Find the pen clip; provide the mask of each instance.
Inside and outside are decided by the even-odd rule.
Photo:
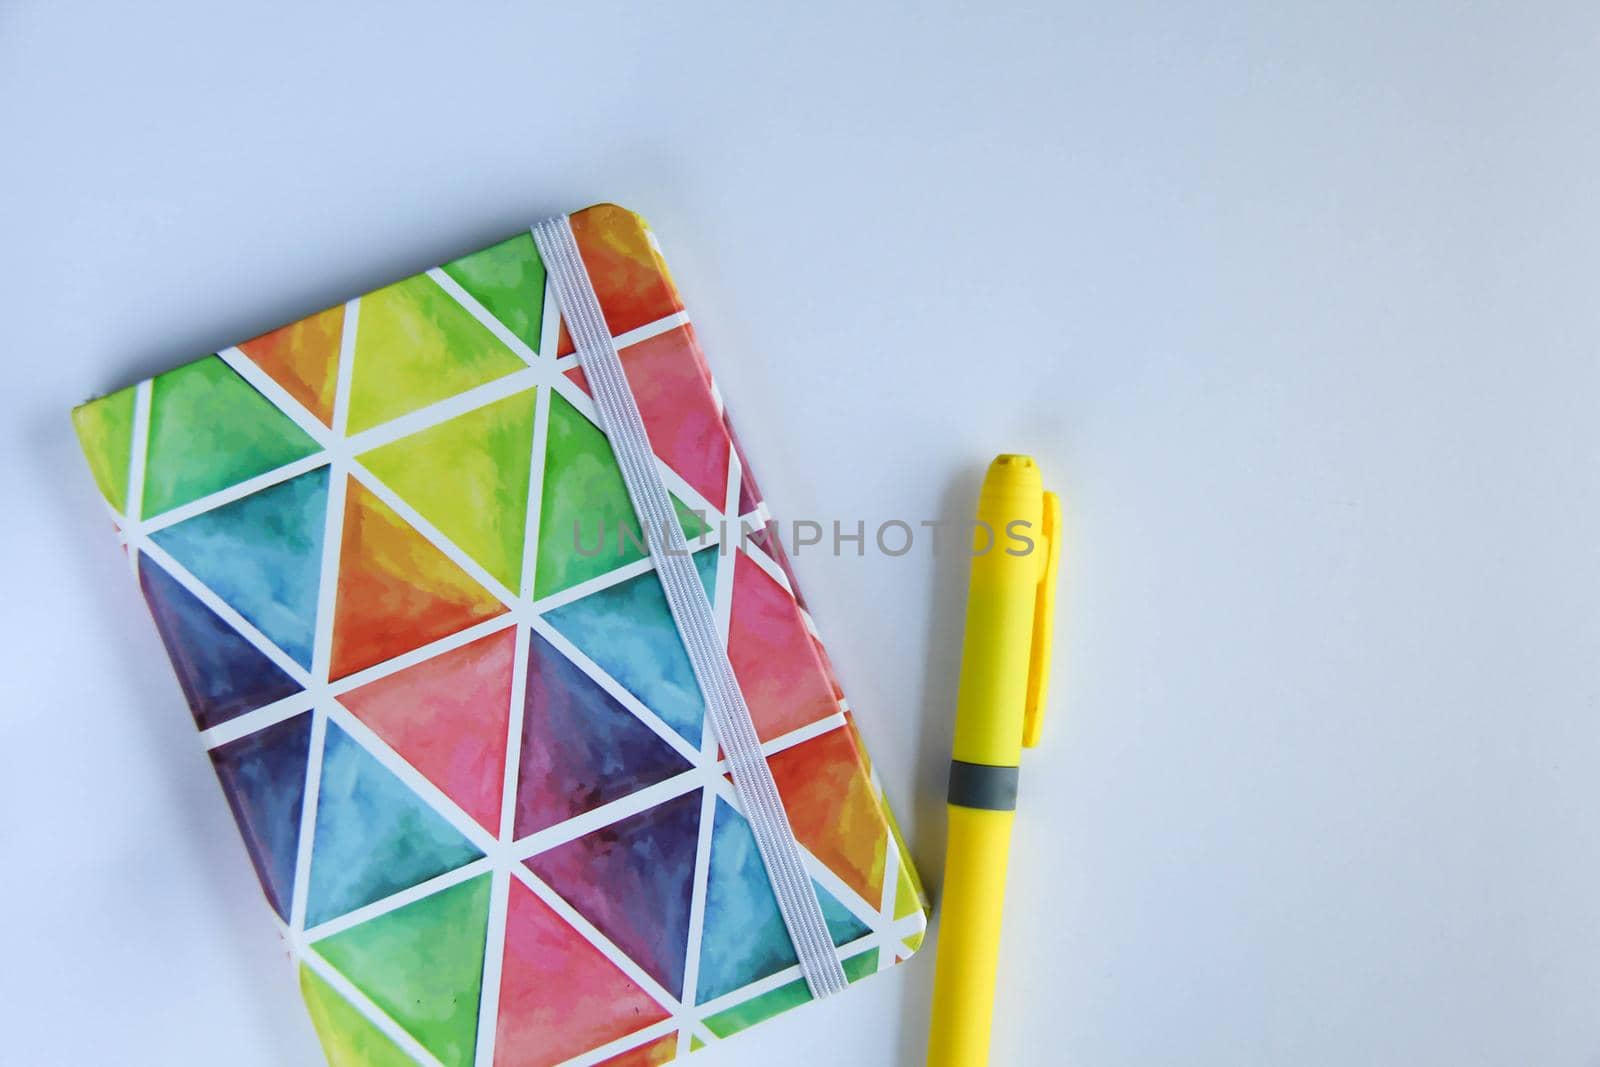
[[[1043,495],[1042,523],[1045,554],[1036,593],[1024,714],[1023,746],[1030,748],[1037,746],[1041,731],[1044,706],[1048,688],[1056,587],[1061,541],[1061,505],[1056,494],[1046,491]]]

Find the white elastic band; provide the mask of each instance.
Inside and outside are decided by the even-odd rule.
[[[841,991],[848,985],[797,841],[764,756],[750,712],[739,687],[667,491],[659,474],[643,420],[626,379],[621,362],[566,215],[541,222],[531,228],[600,414],[600,422],[619,463],[635,513],[643,526],[650,554],[729,767],[807,985],[815,999]]]

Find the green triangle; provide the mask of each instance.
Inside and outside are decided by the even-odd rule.
[[[315,950],[447,1067],[461,1067],[472,1062],[476,1043],[491,875],[486,874],[363,923],[316,943]]]
[[[357,432],[521,369],[527,365],[427,275],[416,275],[360,298],[348,427],[349,433]]]
[[[95,480],[106,500],[120,513],[126,511],[126,495],[132,446],[132,429],[136,389],[130,387],[78,406],[72,413],[76,433]]]
[[[534,414],[534,390],[530,388],[361,455],[361,462],[440,531],[511,590],[519,589],[527,512]]]
[[[790,1009],[810,1001],[812,997],[803,977],[757,996],[715,1014],[703,1020],[706,1028],[719,1038],[724,1038]],[[852,983],[877,971],[878,950],[874,948],[844,960],[842,966],[848,981]]]
[[[874,948],[843,961],[842,966],[849,982],[855,982],[876,972],[878,968],[879,950]]]
[[[300,968],[300,983],[302,994],[330,1067],[415,1067],[415,1061],[347,1001],[323,979],[303,963]]]
[[[445,265],[441,269],[534,351],[539,349],[544,293],[545,269],[531,235],[525,233]]]
[[[700,512],[691,509],[676,497],[672,496],[672,502],[681,528],[692,552],[698,548],[693,542],[699,537],[709,532],[711,528]]]
[[[698,1051],[708,1046],[697,1036],[691,1034],[690,1049],[691,1052]]]
[[[798,979],[703,1019],[705,1027],[719,1038],[725,1038],[776,1015],[810,1001],[812,997],[803,979]]]
[[[643,558],[637,520],[620,469],[605,434],[559,393],[553,393],[551,399],[542,492],[534,597],[544,597]],[[675,497],[672,501],[681,527],[690,543],[710,526]],[[622,527],[633,533],[619,538]]]
[[[144,517],[150,517],[316,452],[319,444],[215,355],[166,372],[153,379],[148,451],[143,502]]]

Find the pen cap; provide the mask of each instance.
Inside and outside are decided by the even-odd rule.
[[[1034,611],[1029,672],[1025,708],[1023,747],[1032,748],[1038,744],[1049,679],[1056,587],[1062,542],[1060,501],[1056,494],[1047,492],[1043,496],[1042,536],[1044,540]]]
[[[985,477],[977,505],[953,756],[959,761],[997,766],[1014,766],[1019,763],[1032,653],[1034,617],[1043,561],[1049,545],[1044,536],[1044,494],[1039,469],[1028,456],[1006,454],[993,460]]]

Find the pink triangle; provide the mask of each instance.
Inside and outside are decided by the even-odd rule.
[[[654,453],[720,510],[727,491],[730,433],[717,401],[712,381],[691,327],[684,325],[627,346],[620,351],[622,365],[642,415]],[[567,377],[586,392],[593,393],[580,366],[565,371]],[[747,495],[753,491],[753,482],[741,491]]]
[[[811,635],[794,598],[742,550],[736,554],[728,654],[761,740],[765,742],[839,711],[831,673],[820,656],[820,647]]]
[[[669,1013],[514,876],[510,884],[494,1063],[508,1067],[541,1067],[556,1064],[669,1017]]]
[[[357,688],[338,700],[394,750],[492,834],[499,832],[516,635],[516,627],[509,627]]]

